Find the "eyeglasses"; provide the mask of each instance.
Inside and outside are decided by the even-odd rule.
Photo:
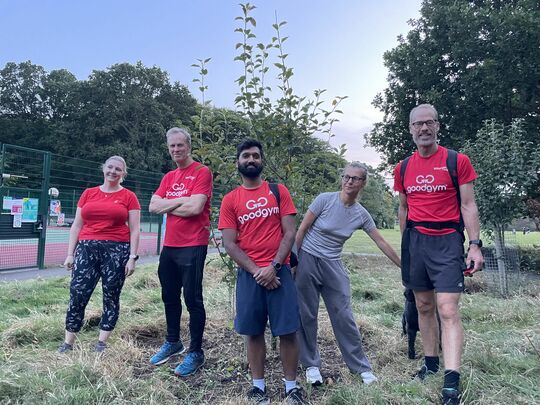
[[[347,175],[342,175],[341,177],[344,182],[346,183],[350,180],[354,181],[352,182],[354,183],[358,183],[358,182],[366,180],[366,177],[351,176]]]
[[[411,123],[412,127],[416,129],[421,129],[424,125],[424,124],[431,128],[435,127],[438,121],[436,120],[429,120],[425,121],[418,121]]]

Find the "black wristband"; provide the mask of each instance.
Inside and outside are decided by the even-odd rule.
[[[474,240],[470,240],[469,242],[469,246],[472,245],[476,245],[480,248],[482,248],[483,245],[482,240],[478,239]]]

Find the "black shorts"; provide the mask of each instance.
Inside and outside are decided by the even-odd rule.
[[[402,238],[402,278],[404,286],[415,291],[428,291],[460,293],[464,291],[464,279],[463,272],[465,268],[463,239],[460,233],[456,232],[446,235],[435,236],[423,234],[413,228],[406,228]]]

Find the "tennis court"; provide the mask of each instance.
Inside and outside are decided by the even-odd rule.
[[[0,240],[0,270],[25,267],[35,267],[37,262],[38,246],[38,239],[8,239],[4,240]],[[45,266],[57,266],[63,264],[67,253],[69,237],[69,228],[65,227],[48,227],[47,231],[45,251]],[[141,256],[146,255],[155,255],[157,247],[157,233],[143,232],[141,234],[139,247],[138,251]]]

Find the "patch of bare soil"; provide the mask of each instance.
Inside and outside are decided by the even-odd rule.
[[[251,381],[245,352],[244,339],[233,330],[231,320],[207,320],[203,343],[206,360],[205,364],[196,374],[182,379],[190,388],[204,393],[204,403],[221,403],[225,401],[242,400],[250,387]],[[151,378],[149,377],[159,369],[147,363],[149,356],[160,347],[163,342],[164,325],[133,327],[121,334],[123,339],[130,340],[144,352],[145,357],[133,362],[133,377],[139,379]],[[328,319],[323,318],[320,325],[319,338],[319,347],[323,363],[321,371],[325,380],[330,386],[341,381],[348,370],[344,364],[332,333]],[[267,350],[265,369],[265,377],[269,395],[273,402],[281,402],[284,397],[283,373],[279,353],[279,339],[273,339],[267,330],[266,338]],[[323,396],[328,394],[326,386],[316,389],[307,388],[311,403],[320,403]],[[184,356],[173,356],[164,366],[173,374],[176,366]],[[185,345],[189,345],[188,328],[183,327],[182,338]],[[304,371],[299,368],[297,380],[304,386]],[[178,394],[182,395],[181,389]]]

